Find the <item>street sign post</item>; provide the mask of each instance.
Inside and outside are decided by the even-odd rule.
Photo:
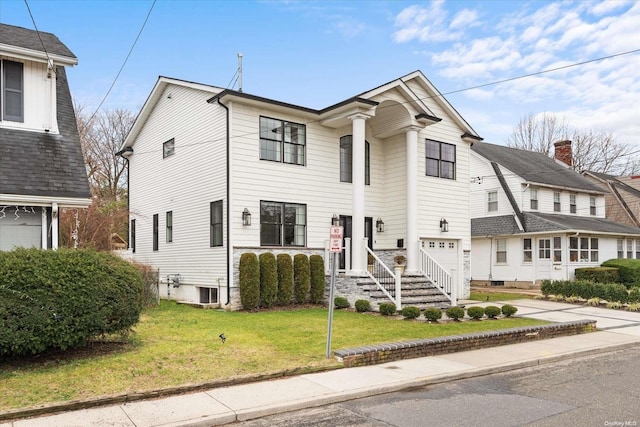
[[[337,258],[337,254],[341,252],[342,248],[343,234],[343,226],[332,225],[330,229],[330,244],[329,249],[332,254],[332,261],[330,285],[329,307],[327,341],[326,352],[326,358],[330,358],[331,348],[332,326],[334,303],[334,293],[335,281]]]

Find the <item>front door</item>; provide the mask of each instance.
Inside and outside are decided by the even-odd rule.
[[[350,216],[340,215],[340,225],[344,228],[343,243],[343,247],[347,246],[346,245],[344,239],[348,238],[351,239],[352,237],[352,217]],[[373,222],[372,217],[365,217],[365,237],[368,241],[368,247],[372,250],[372,242]],[[338,268],[342,270],[346,269],[346,252],[344,249],[340,254],[340,262]]]

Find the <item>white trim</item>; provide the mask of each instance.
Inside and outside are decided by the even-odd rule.
[[[61,64],[67,66],[73,66],[78,64],[78,58],[69,57],[51,53],[46,53],[42,51],[34,50],[16,46],[0,43],[0,54],[3,55],[13,56],[22,59],[33,61],[38,61],[47,63],[50,59],[56,64]]]
[[[17,205],[42,206],[50,207],[53,203],[57,203],[59,207],[78,207],[85,208],[91,205],[93,199],[87,198],[73,198],[45,196],[15,195],[7,194],[0,194],[0,204]]]

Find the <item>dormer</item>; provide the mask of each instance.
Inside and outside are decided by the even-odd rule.
[[[59,67],[76,65],[78,61],[74,54],[52,33],[38,32],[24,28],[4,24],[0,24],[0,127],[39,132],[58,133],[58,129],[56,105],[57,101],[56,80]]]

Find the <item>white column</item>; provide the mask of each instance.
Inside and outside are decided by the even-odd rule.
[[[58,249],[58,240],[59,220],[58,222],[59,213],[58,204],[54,202],[52,205],[52,224],[51,228],[52,232],[52,249]]]
[[[352,248],[353,260],[351,268],[353,274],[364,274],[366,263],[365,249],[364,245],[365,231],[364,216],[365,192],[365,121],[368,116],[361,114],[356,114],[348,118],[352,119]]]
[[[406,133],[406,185],[407,191],[406,204],[406,238],[407,258],[406,271],[409,273],[416,273],[418,266],[418,201],[417,190],[418,168],[418,128],[410,128]]]
[[[41,248],[43,249],[47,249],[48,234],[47,233],[48,229],[47,222],[47,211],[45,207],[42,207],[41,210]]]

